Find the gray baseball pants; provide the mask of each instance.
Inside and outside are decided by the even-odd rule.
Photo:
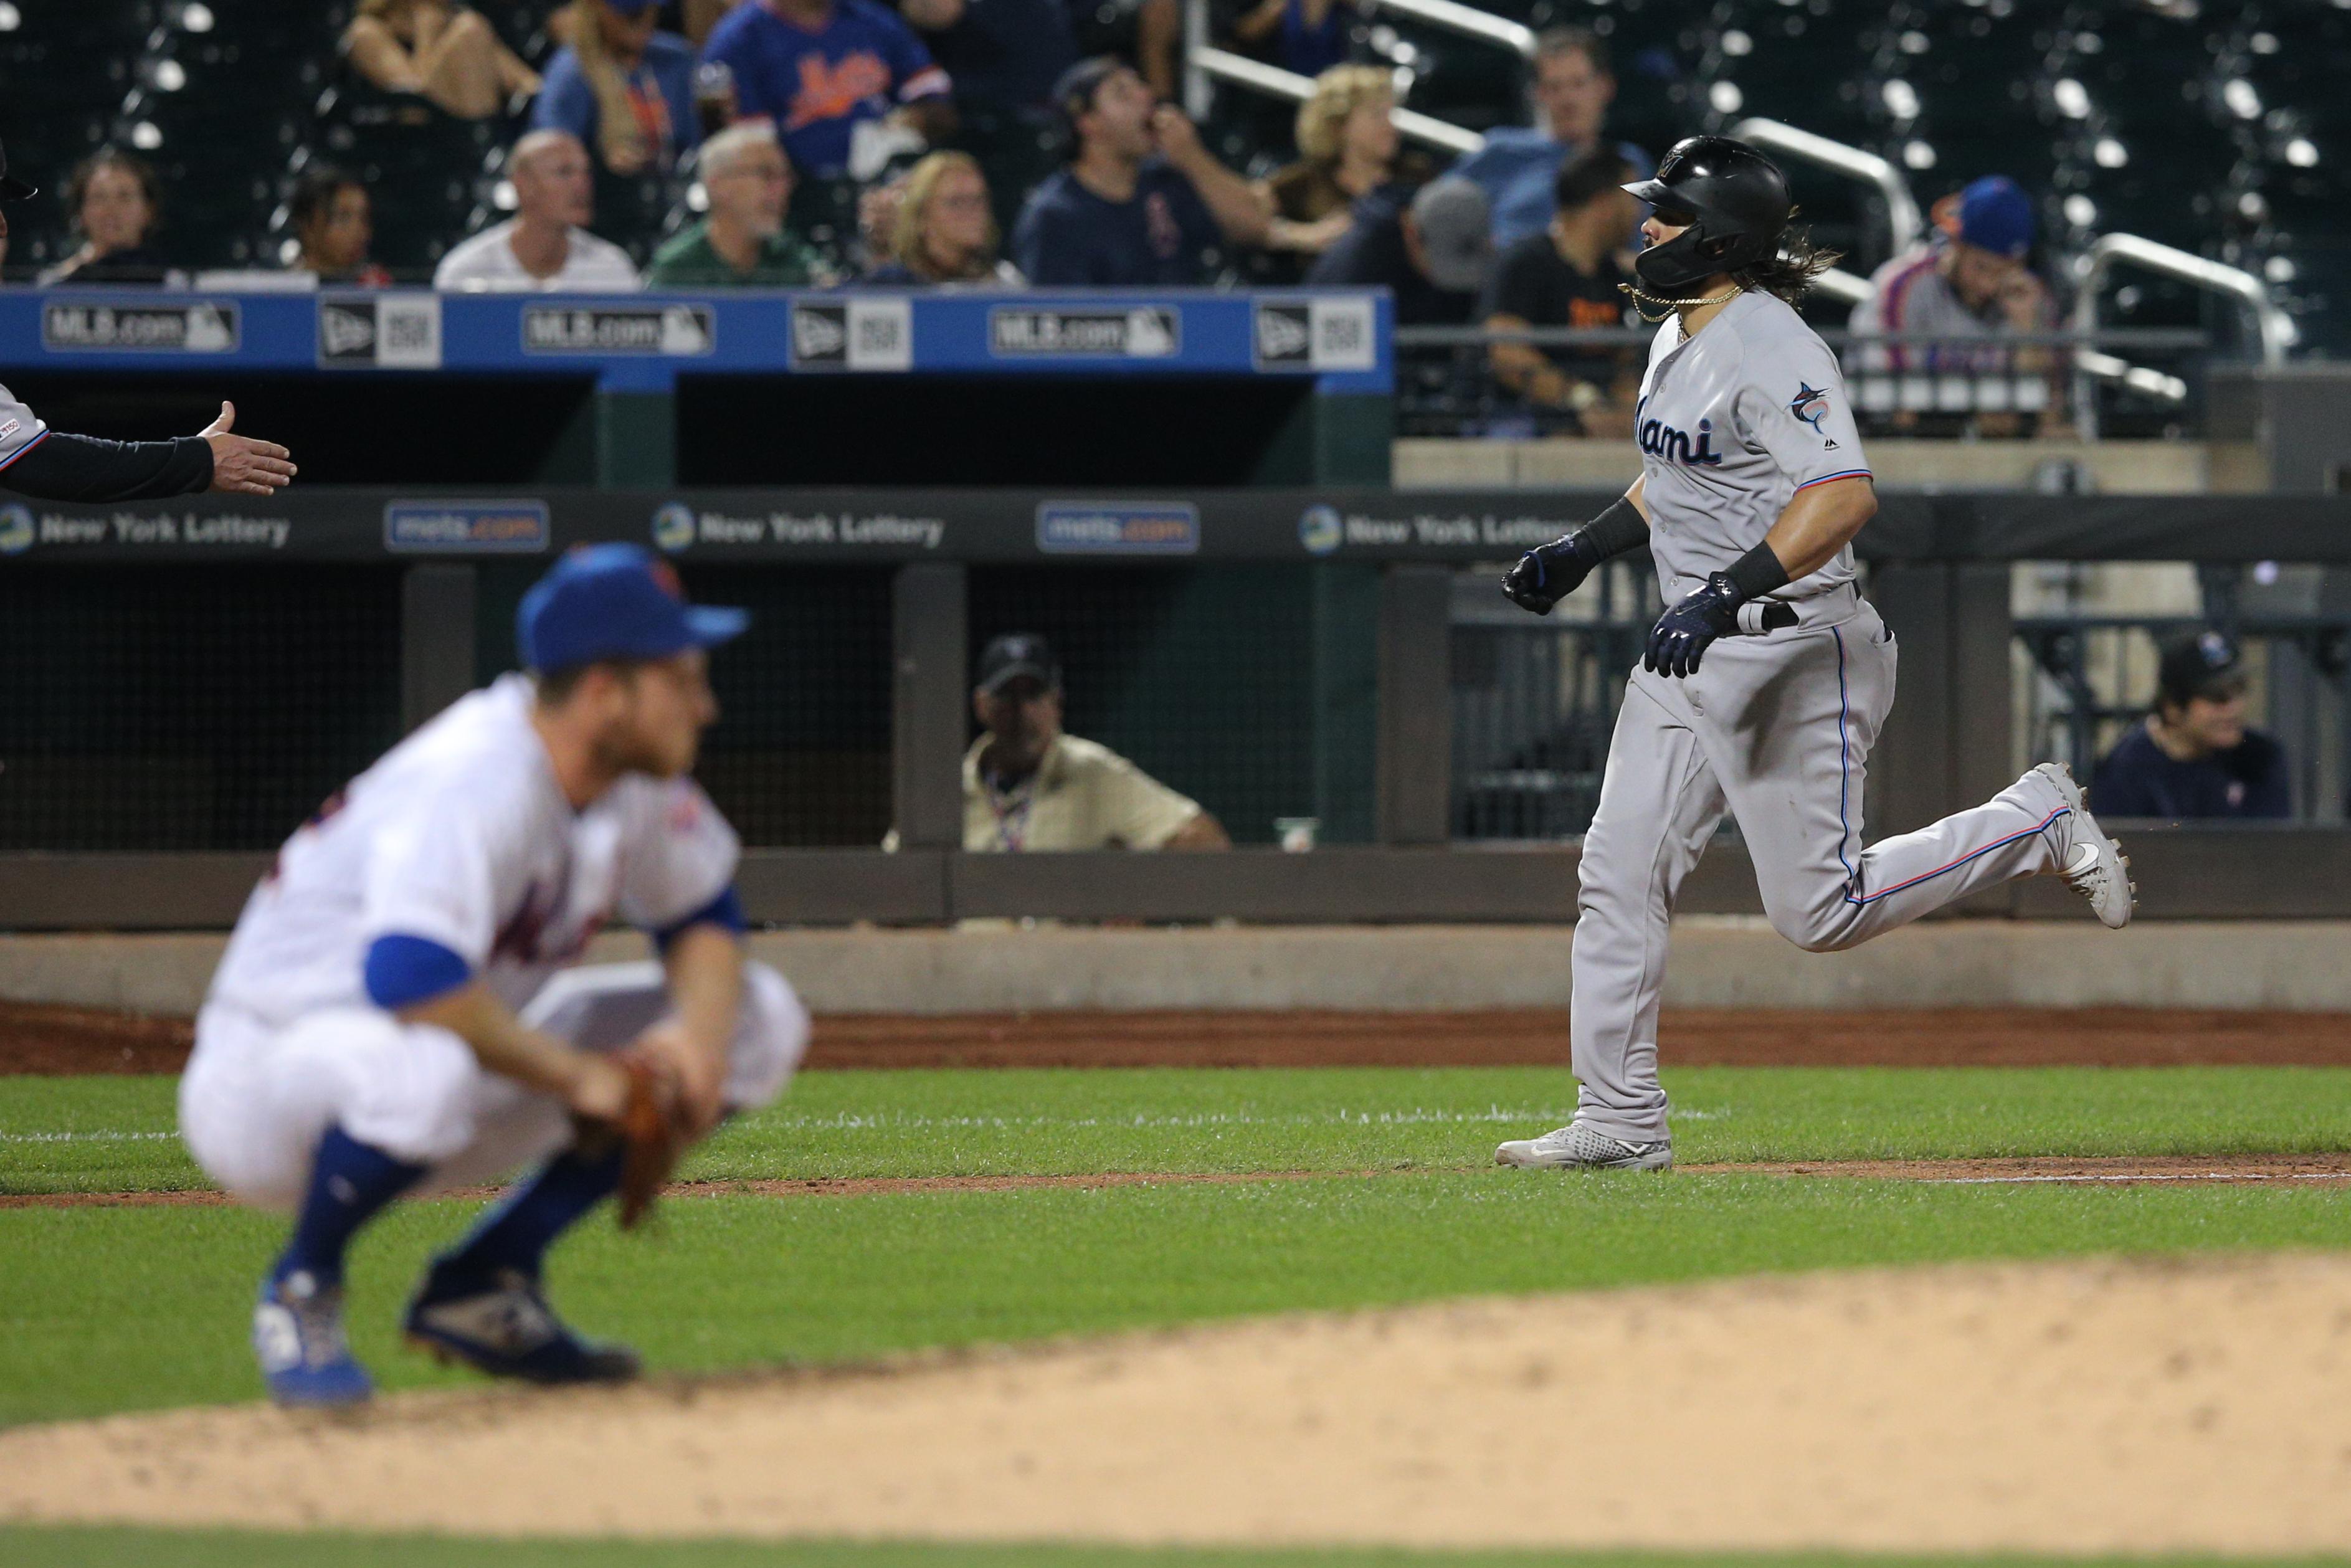
[[[1834,610],[1808,604],[1806,624],[1766,635],[1723,638],[1708,647],[1697,675],[1680,680],[1634,670],[1614,734],[1596,815],[1583,844],[1578,921],[1573,939],[1572,1061],[1581,1085],[1576,1120],[1602,1133],[1636,1143],[1667,1136],[1667,1100],[1658,1080],[1656,1030],[1670,917],[1678,890],[1728,810],[1744,836],[1767,915],[1777,931],[1808,953],[1846,949],[1991,884],[2061,868],[2071,847],[2071,817],[2056,787],[2031,773],[1985,804],[1864,849],[1861,839],[1865,763],[1896,693],[1896,646],[1874,607],[1842,589]]]

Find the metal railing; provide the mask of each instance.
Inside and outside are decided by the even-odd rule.
[[[1202,45],[1189,50],[1191,68],[1206,78],[1226,81],[1268,96],[1302,102],[1313,96],[1313,78],[1259,62],[1239,55]],[[1399,108],[1392,112],[1391,120],[1402,136],[1460,154],[1474,152],[1484,146],[1484,138],[1476,132],[1425,114]]]
[[[1807,162],[1875,188],[1886,204],[1891,252],[1897,253],[1915,245],[1923,230],[1920,211],[1900,168],[1881,156],[1765,117],[1750,117],[1735,124],[1728,134],[1770,152]]]
[[[2254,274],[2136,235],[2114,234],[2100,236],[2075,263],[2076,283],[2074,324],[2078,334],[2096,335],[2101,289],[2107,275],[2116,265],[2135,266],[2229,298],[2245,309],[2253,329],[2262,363],[2272,368],[2283,363],[2296,334],[2290,319],[2272,300],[2267,286]],[[2109,380],[2156,395],[2168,395],[2157,374],[2102,354],[2078,355],[2074,367],[2078,377]],[[2084,434],[2095,435],[2095,400],[2077,393],[2076,402],[2084,409]]]
[[[1533,59],[1536,48],[1536,32],[1520,23],[1450,0],[1377,0],[1364,8],[1369,15],[1384,12],[1408,18],[1429,26],[1510,49],[1523,58]]]
[[[2110,329],[2094,333],[2062,330],[1957,339],[1921,333],[1855,333],[1829,327],[1819,334],[1841,357],[1851,397],[1866,430],[1894,428],[1915,434],[1959,435],[1976,415],[2072,415],[2079,425],[2094,423],[2090,386],[2108,382],[2133,395],[2114,406],[2150,424],[2177,425],[2184,405],[2200,404],[2187,376],[2127,362],[2107,350],[2126,350],[2141,358],[2165,356],[2181,371],[2190,370],[2210,347],[2209,335],[2191,329]],[[1561,414],[1559,433],[1546,428],[1541,410],[1528,407],[1499,382],[1488,349],[1507,341],[1555,351],[1558,369],[1586,380],[1613,379],[1611,361],[1629,375],[1652,341],[1655,329],[1533,327],[1499,330],[1472,327],[1400,327],[1396,331],[1400,429],[1414,435],[1573,434],[1577,423]]]

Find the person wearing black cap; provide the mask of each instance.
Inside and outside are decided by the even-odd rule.
[[[224,401],[219,417],[197,435],[162,442],[120,443],[53,431],[4,386],[0,386],[0,487],[44,499],[100,503],[159,497],[205,491],[268,497],[289,483],[298,472],[286,447],[234,434],[235,406]],[[0,150],[0,204],[23,200],[37,193],[37,187],[7,174],[5,150]],[[4,211],[0,211],[0,242],[8,233]]]
[[[978,664],[973,710],[984,731],[966,756],[963,775],[966,809],[964,847],[970,852],[1072,851],[1121,847],[1136,850],[1224,850],[1231,843],[1221,825],[1194,800],[1164,785],[1108,747],[1064,733],[1061,673],[1045,640],[1029,632],[998,636],[985,647]]]
[[[2157,701],[2145,721],[2129,730],[2096,768],[2092,790],[2103,815],[2168,819],[2283,819],[2292,812],[2287,758],[2279,741],[2245,725],[2246,681],[2237,644],[2217,630],[2180,637],[2166,645],[2158,668]]]
[[[1031,193],[1014,231],[1013,259],[1023,275],[1037,287],[1191,287],[1208,281],[1202,254],[1221,242],[1249,246],[1263,240],[1270,219],[1247,182],[1216,160],[1184,113],[1161,102],[1134,70],[1113,58],[1082,59],[1063,74],[1052,95],[1071,133],[1071,162]]]

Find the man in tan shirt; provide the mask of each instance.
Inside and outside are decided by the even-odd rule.
[[[1019,632],[997,638],[981,653],[974,697],[974,712],[985,730],[964,760],[965,849],[969,852],[1072,851],[1121,847],[1136,850],[1226,850],[1231,841],[1217,820],[1189,798],[1164,785],[1106,747],[1063,733],[1061,674],[1043,638]]]

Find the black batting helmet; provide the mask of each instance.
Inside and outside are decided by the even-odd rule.
[[[0,201],[13,201],[25,199],[37,193],[37,187],[21,181],[7,176],[5,149],[0,149]]]
[[[1686,231],[1667,242],[1646,248],[1635,258],[1635,272],[1647,287],[1669,294],[1718,274],[1733,273],[1775,256],[1792,209],[1785,176],[1772,162],[1750,145],[1724,136],[1694,136],[1677,142],[1659,163],[1656,177],[1622,187],[1675,222],[1687,215]]]

